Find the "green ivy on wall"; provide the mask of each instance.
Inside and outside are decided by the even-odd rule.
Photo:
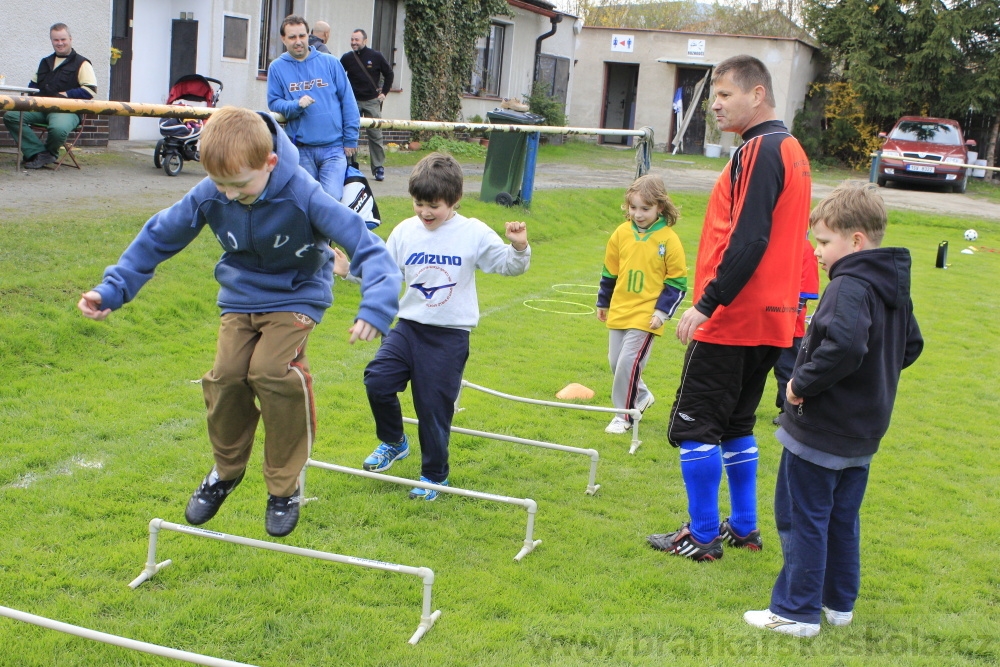
[[[488,34],[491,17],[510,13],[505,0],[405,0],[406,22],[404,37],[404,49],[412,73],[410,114],[412,119],[453,122],[459,119],[463,88],[471,76],[476,57],[475,40]]]

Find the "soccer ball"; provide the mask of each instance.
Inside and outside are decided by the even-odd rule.
[[[976,230],[972,229],[965,230],[964,236],[965,240],[970,241],[976,241],[978,238],[978,234]]]

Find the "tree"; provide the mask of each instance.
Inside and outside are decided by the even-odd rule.
[[[412,71],[411,116],[414,120],[457,121],[460,113],[463,87],[471,75],[476,57],[476,40],[488,34],[491,16],[508,13],[506,0],[405,0],[406,14],[406,28],[404,36],[404,49]]]

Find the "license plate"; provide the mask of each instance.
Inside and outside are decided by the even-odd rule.
[[[912,164],[907,164],[905,168],[909,171],[925,173],[935,173],[935,167],[933,166],[918,165]]]

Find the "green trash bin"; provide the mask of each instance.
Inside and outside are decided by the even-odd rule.
[[[526,155],[527,134],[520,132],[491,132],[486,157],[480,197],[482,201],[494,202],[507,206],[513,206],[519,202]],[[545,118],[540,115],[497,108],[487,113],[488,122],[492,124],[537,125],[544,123]]]

